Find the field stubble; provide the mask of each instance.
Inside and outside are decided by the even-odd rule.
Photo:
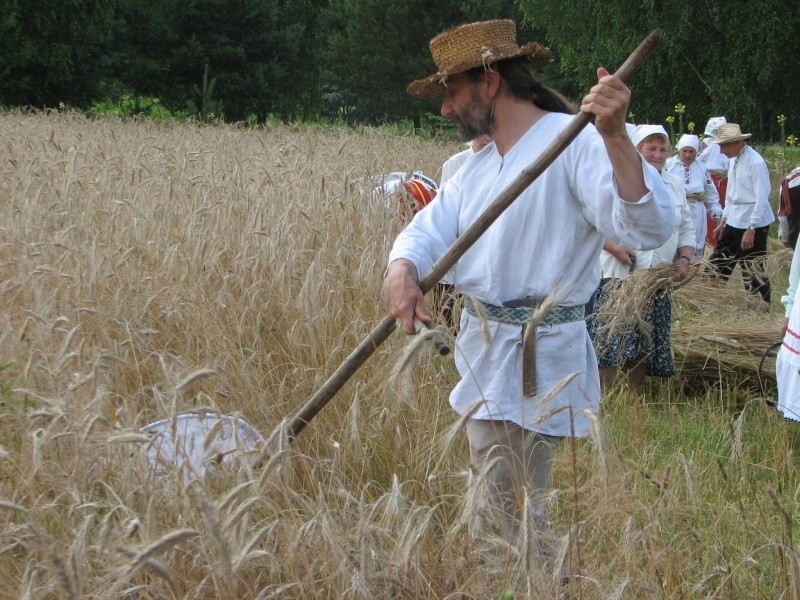
[[[399,335],[389,339],[290,448],[256,471],[245,463],[190,482],[177,475],[154,481],[144,468],[138,427],[178,413],[201,408],[242,416],[265,435],[298,409],[383,315],[378,289],[388,247],[398,228],[393,210],[358,191],[365,179],[392,171],[420,169],[432,176],[458,145],[381,133],[295,126],[246,129],[84,119],[76,114],[0,114],[0,465],[0,578],[6,582],[0,596],[35,598],[489,598],[511,589],[521,597],[552,597],[553,578],[524,560],[490,568],[479,564],[465,527],[474,505],[463,495],[469,475],[462,432],[445,399],[455,377],[452,362],[424,349],[397,378],[390,375],[408,340]],[[551,507],[556,529],[563,536],[578,598],[800,597],[800,562],[793,543],[798,435],[756,396],[733,406],[726,400],[737,388],[723,377],[701,395],[686,398],[674,384],[651,385],[642,399],[614,391],[591,438],[564,445],[558,457]]]

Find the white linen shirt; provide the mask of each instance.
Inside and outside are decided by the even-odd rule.
[[[672,201],[655,169],[641,161],[648,193],[636,203],[622,202],[617,193],[604,143],[592,125],[586,127],[542,175],[530,185],[464,254],[454,268],[454,284],[463,293],[495,305],[528,296],[544,298],[554,291],[557,305],[570,306],[586,304],[599,282],[598,254],[608,234],[636,248],[658,247],[668,236]],[[583,321],[537,327],[537,395],[527,398],[521,393],[522,327],[488,320],[484,331],[478,318],[462,310],[461,326],[456,343],[455,360],[461,378],[449,396],[452,407],[462,415],[474,408],[473,419],[507,419],[527,429],[554,436],[569,436],[574,416],[574,433],[587,436],[590,425],[584,411],[598,412],[600,395],[597,360]],[[440,189],[438,196],[398,235],[388,260],[410,259],[422,278],[434,263],[524,169],[529,167],[574,117],[551,112],[538,120],[504,156],[499,155],[494,141],[472,157],[464,167]],[[566,384],[558,393],[547,394],[561,382]]]
[[[442,167],[442,174],[440,183],[440,187],[444,185],[463,165],[474,153],[471,144],[468,148],[452,156],[446,160]]]
[[[636,250],[636,261],[634,266],[636,270],[669,265],[675,258],[679,247],[689,246],[694,247],[695,239],[695,232],[682,181],[665,169],[660,172],[662,178],[671,195],[673,203],[672,217],[669,221],[671,228],[670,236],[664,244],[655,250]],[[631,270],[629,266],[624,264],[608,251],[602,250],[600,260],[603,278],[616,278],[623,279],[628,276]]]
[[[723,214],[726,224],[732,227],[740,229],[755,228],[767,226],[775,220],[774,213],[769,201],[770,191],[770,179],[767,165],[761,155],[746,144],[738,156],[730,160],[728,171],[728,181],[726,195],[726,203]]]

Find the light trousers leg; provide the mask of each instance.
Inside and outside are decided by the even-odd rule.
[[[549,533],[549,521],[544,501],[550,482],[555,455],[562,438],[550,436],[527,430],[512,422],[471,419],[466,428],[469,443],[471,462],[478,475],[477,480],[486,482],[489,508],[493,514],[494,527],[509,543],[516,544],[520,539],[526,501],[532,509],[537,528],[543,533]],[[478,536],[486,525],[483,518],[478,518],[473,525],[473,535]]]

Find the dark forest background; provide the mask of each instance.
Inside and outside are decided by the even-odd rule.
[[[800,22],[797,0],[696,0],[692,2],[597,0],[210,0],[0,0],[0,105],[5,107],[70,108],[101,113],[197,118],[260,123],[270,120],[344,122],[350,124],[406,123],[426,131],[446,128],[435,102],[416,101],[404,93],[407,83],[434,71],[427,41],[439,31],[464,22],[501,17],[517,21],[519,43],[534,39],[550,46],[557,60],[540,73],[543,80],[578,100],[593,83],[598,64],[614,70],[650,31],[658,27],[665,32],[665,40],[631,84],[634,92],[631,121],[668,123],[683,132],[693,122],[699,133],[710,116],[725,115],[764,142],[785,142],[788,133],[800,130],[800,75],[797,56]]]

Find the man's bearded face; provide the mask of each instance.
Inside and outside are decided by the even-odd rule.
[[[479,92],[473,89],[471,96],[465,107],[461,110],[455,110],[452,120],[456,124],[459,137],[462,141],[467,142],[472,140],[480,136],[489,134],[491,126],[492,116],[492,109],[491,105],[487,105],[482,101]]]

